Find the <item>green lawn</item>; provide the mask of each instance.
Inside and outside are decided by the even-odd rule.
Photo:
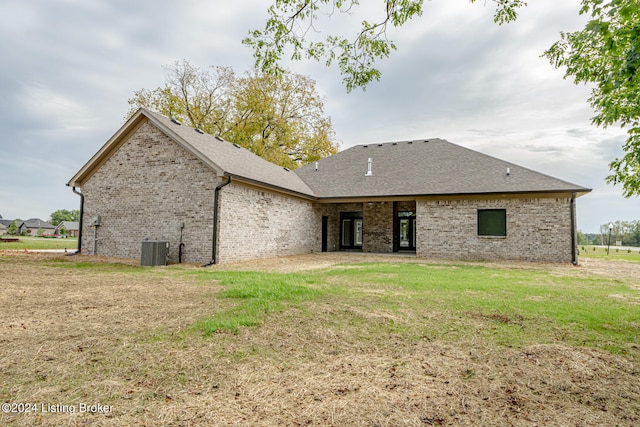
[[[60,249],[76,250],[78,242],[76,238],[48,238],[24,236],[1,236],[8,238],[18,238],[19,242],[0,242],[0,250],[9,250],[13,249],[22,250],[26,249],[29,250]]]
[[[578,247],[580,251],[580,257],[595,258],[618,260],[623,260],[640,262],[640,248],[637,247],[633,248],[630,247],[620,248],[613,246],[609,247],[609,253],[607,253],[607,247],[584,245],[579,245]]]
[[[201,280],[218,282],[225,287],[218,297],[232,302],[229,308],[199,322],[194,328],[208,335],[218,332],[236,332],[242,326],[260,326],[272,312],[285,310],[289,307],[312,307],[310,301],[345,307],[342,314],[327,321],[335,327],[346,328],[357,326],[357,335],[397,332],[412,339],[469,339],[476,337],[509,347],[517,347],[540,343],[564,343],[569,345],[594,347],[621,354],[637,339],[640,330],[640,294],[637,283],[597,276],[584,277],[577,268],[574,274],[559,274],[537,269],[497,268],[466,264],[456,265],[438,265],[417,263],[383,264],[376,263],[338,266],[325,271],[286,274],[255,272],[194,272]],[[371,318],[392,320],[372,323]]]

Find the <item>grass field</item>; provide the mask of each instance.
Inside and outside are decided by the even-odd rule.
[[[580,247],[580,256],[588,258],[596,258],[616,260],[623,260],[639,262],[640,264],[640,248],[634,247],[627,247],[619,248],[612,245],[607,252],[607,247],[582,245]]]
[[[382,425],[629,425],[640,425],[640,262],[585,257],[581,266],[557,265],[429,262],[408,257],[316,254],[208,268],[180,265],[147,269],[130,262],[99,257],[0,253],[0,276],[4,282],[0,300],[4,325],[0,333],[0,402],[37,403],[32,413],[0,413],[1,425]],[[82,404],[108,405],[110,412],[79,413]],[[42,411],[52,404],[62,404],[61,411]]]
[[[66,249],[70,251],[76,251],[78,242],[77,238],[48,238],[24,236],[2,236],[4,237],[17,238],[20,240],[16,242],[0,242],[0,250],[37,250],[60,249]]]

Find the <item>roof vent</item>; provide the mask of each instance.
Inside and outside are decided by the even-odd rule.
[[[368,148],[368,145],[363,145],[363,148]]]
[[[179,125],[183,124],[182,123],[176,119],[175,118],[171,118],[171,121],[176,124]]]
[[[392,145],[394,145],[394,146],[398,144],[397,142],[393,142]]]
[[[364,175],[367,176],[372,176],[372,158],[368,158],[368,169],[366,174]]]
[[[318,171],[318,163],[316,160],[315,165],[315,170]]]
[[[383,146],[383,144],[378,144],[379,147]]]
[[[202,129],[197,128],[193,129],[198,133],[200,134],[204,134],[204,131],[200,130]]]
[[[241,148],[241,146],[236,143],[233,143],[233,146],[237,148]],[[221,138],[220,140],[222,140]]]
[[[510,176],[510,169],[511,168],[507,167],[506,174],[508,176]]]
[[[284,170],[288,172],[290,171],[290,169],[286,167],[283,167]]]
[[[411,144],[413,143],[413,141],[409,141],[406,143]]]
[[[215,138],[220,141],[224,141],[224,139],[217,135],[216,134]]]

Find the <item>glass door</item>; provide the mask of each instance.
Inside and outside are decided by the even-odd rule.
[[[363,220],[360,213],[356,212],[352,213],[349,212],[345,213],[341,213],[340,248],[343,249],[362,249],[363,241]]]
[[[415,212],[398,212],[397,223],[397,227],[398,233],[397,238],[398,250],[414,251],[416,248],[416,223]]]

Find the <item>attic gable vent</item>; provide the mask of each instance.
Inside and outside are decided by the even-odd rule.
[[[171,121],[176,124],[178,125],[182,125],[182,123],[176,119],[175,118],[171,118]]]
[[[197,128],[193,129],[198,133],[200,134],[204,134],[204,131],[200,130],[202,129]]]

